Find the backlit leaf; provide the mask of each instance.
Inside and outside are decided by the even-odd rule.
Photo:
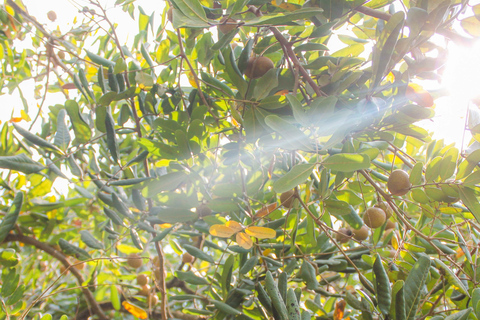
[[[225,225],[217,224],[216,225],[212,225],[209,230],[209,233],[213,236],[219,237],[222,238],[229,238],[236,232],[233,229]]]
[[[275,238],[276,236],[276,231],[272,229],[264,227],[250,226],[245,229],[246,234],[247,234],[256,238],[261,239],[266,239]]]
[[[253,246],[253,242],[251,238],[249,236],[242,232],[240,232],[236,234],[236,241],[238,245],[245,249],[249,249]]]

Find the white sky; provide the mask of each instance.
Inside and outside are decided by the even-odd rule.
[[[422,125],[428,130],[434,132],[434,139],[445,139],[446,144],[455,142],[459,149],[463,136],[466,110],[470,99],[480,90],[480,45],[476,45],[474,49],[457,47],[451,43],[450,57],[445,74],[443,85],[450,91],[451,95],[437,99],[435,109],[436,115],[433,121],[423,121]],[[84,17],[80,11],[84,6],[88,6],[88,1],[82,0],[75,1],[71,0],[23,0],[31,15],[35,16],[40,23],[44,24],[47,29],[52,30],[58,28],[63,32],[70,30],[73,24],[74,18],[77,15],[77,23],[81,22]],[[114,7],[115,0],[99,0],[108,10],[108,14],[112,21],[118,23],[117,32],[122,44],[132,42],[135,34],[138,30],[138,22],[131,19],[129,15],[118,8]],[[0,96],[0,121],[4,122],[10,120],[13,110],[13,116],[20,116],[20,111],[23,107],[17,91],[11,96],[7,94]],[[157,25],[161,20],[161,16],[165,4],[165,0],[137,0],[136,4],[142,7],[147,14],[156,11],[155,20]],[[29,104],[29,113],[32,120],[38,111],[36,104],[41,102],[35,99],[33,93],[33,80],[21,85],[24,95]],[[64,102],[64,97],[61,93],[53,94],[49,93],[43,110],[47,110],[49,105]],[[48,20],[46,13],[53,9],[57,14],[57,19],[54,23]],[[471,135],[466,131],[464,146],[468,145]],[[20,124],[25,126],[24,121]]]

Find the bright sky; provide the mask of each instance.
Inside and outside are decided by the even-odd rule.
[[[459,149],[464,133],[465,115],[471,98],[477,95],[480,87],[480,44],[470,48],[462,48],[450,43],[450,54],[442,85],[450,91],[450,96],[440,98],[436,100],[436,115],[433,121],[423,121],[421,125],[430,131],[434,132],[434,139],[444,139],[446,143],[455,142]],[[47,29],[52,30],[59,28],[62,32],[66,32],[72,27],[75,15],[78,23],[87,18],[80,12],[83,6],[88,6],[88,1],[82,0],[75,1],[71,0],[23,0],[31,15],[35,16],[39,22],[45,25]],[[131,43],[135,34],[138,30],[138,23],[130,18],[128,14],[114,6],[115,0],[100,0],[112,21],[118,23],[117,33],[121,39],[121,43]],[[0,117],[1,122],[7,121],[11,118],[13,109],[13,116],[20,116],[20,111],[23,107],[17,91],[12,96],[6,95],[0,96],[0,103],[2,110]],[[165,0],[137,0],[136,2],[148,14],[156,12],[155,19],[157,26],[160,20],[165,4]],[[24,95],[29,104],[29,113],[32,120],[38,110],[35,104],[41,101],[35,99],[33,93],[33,80],[22,85]],[[51,105],[64,102],[64,96],[60,93],[55,94],[49,94],[44,107],[46,110]],[[46,17],[49,10],[54,10],[57,14],[57,20],[53,23]],[[464,140],[464,147],[466,147],[471,137],[467,130]],[[477,107],[470,103],[470,107]]]

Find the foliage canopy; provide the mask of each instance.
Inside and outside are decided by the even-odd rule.
[[[1,83],[4,91],[20,90],[22,82],[34,78],[41,107],[37,118],[28,120],[28,108],[34,101],[24,101],[23,118],[13,118],[0,129],[0,209],[1,319],[132,319],[268,319],[285,320],[328,319],[463,320],[480,318],[480,297],[477,249],[480,236],[479,174],[479,115],[472,109],[468,125],[474,137],[467,151],[431,139],[431,134],[414,123],[434,117],[434,98],[419,85],[426,80],[440,80],[446,56],[445,39],[463,44],[471,42],[451,28],[457,21],[472,37],[480,36],[480,6],[471,7],[469,1],[309,0],[274,1],[256,0],[174,0],[160,13],[147,13],[133,1],[119,0],[115,3],[138,21],[139,29],[131,46],[120,43],[107,11],[95,0],[82,10],[85,20],[66,34],[50,31],[29,14],[20,0],[7,0],[0,11],[3,31],[0,35]],[[64,103],[43,107],[47,93],[64,93]],[[65,181],[69,189],[58,193],[55,180]],[[27,49],[17,49],[18,41],[28,42]],[[41,130],[31,130],[41,121]],[[157,31],[153,22],[161,19]]]

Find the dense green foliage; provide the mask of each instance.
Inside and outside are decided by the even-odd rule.
[[[440,0],[309,0],[272,1],[258,0],[172,0],[161,12],[147,13],[132,0],[115,2],[138,21],[139,30],[131,46],[120,43],[107,11],[94,1],[83,9],[84,21],[65,34],[49,30],[30,16],[19,0],[7,0],[1,10],[0,54],[3,92],[20,90],[22,81],[34,79],[41,106],[38,118],[30,120],[25,114],[34,101],[24,101],[24,116],[2,124],[0,135],[0,210],[1,319],[130,319],[134,317],[154,319],[315,319],[476,320],[480,315],[478,243],[480,239],[479,168],[480,118],[474,110],[468,123],[474,137],[467,152],[431,139],[431,134],[414,123],[434,116],[433,97],[420,84],[441,79],[446,50],[440,37],[463,44],[470,42],[451,28],[457,21],[472,36],[480,36],[479,6],[471,8],[468,1]],[[47,106],[49,93],[63,92],[65,103]],[[69,189],[58,191],[59,181]]]

